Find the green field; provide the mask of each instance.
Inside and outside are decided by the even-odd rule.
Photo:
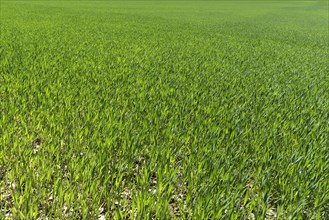
[[[328,1],[102,1],[0,1],[0,219],[251,219],[329,219],[329,64]]]

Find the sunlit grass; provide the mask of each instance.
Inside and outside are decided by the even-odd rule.
[[[329,128],[328,7],[325,1],[289,2],[271,1],[171,2],[41,1],[1,1],[0,70],[0,219],[204,219],[329,219]]]

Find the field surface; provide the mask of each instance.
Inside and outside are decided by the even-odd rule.
[[[329,219],[329,66],[328,1],[8,1],[0,0],[0,219]]]

